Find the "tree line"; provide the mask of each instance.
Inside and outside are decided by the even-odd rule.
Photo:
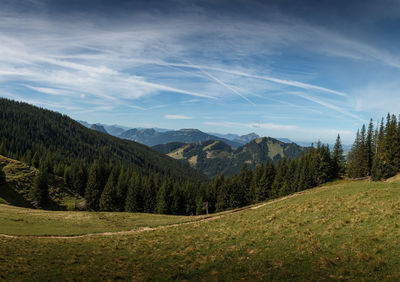
[[[388,178],[397,174],[400,169],[400,116],[398,121],[396,116],[389,113],[384,121],[383,117],[378,125],[374,126],[372,118],[370,121],[367,128],[364,124],[361,129],[357,131],[355,140],[351,150],[348,155],[347,168],[347,173],[349,177],[353,178],[370,177],[374,180],[379,180]]]
[[[221,175],[216,177],[209,182],[176,180],[170,177],[164,177],[159,174],[143,175],[139,171],[126,168],[122,164],[111,163],[107,164],[102,160],[97,160],[88,168],[83,164],[76,162],[66,169],[64,175],[65,182],[68,186],[86,199],[89,210],[115,211],[142,212],[188,215],[205,213],[202,209],[203,203],[207,202],[209,211],[216,212],[240,207],[270,199],[279,197],[316,186],[338,177],[344,172],[344,156],[339,135],[332,154],[329,147],[320,143],[307,149],[298,159],[289,160],[285,158],[281,159],[276,166],[273,162],[258,165],[254,171],[244,165],[239,173],[228,178]]]
[[[39,169],[30,196],[40,206],[45,206],[49,200],[47,178],[50,173],[63,177],[65,184],[77,194],[85,198],[90,210],[142,212],[191,215],[203,213],[203,204],[207,201],[209,212],[215,212],[235,208],[286,195],[316,186],[346,174],[351,178],[370,177],[375,181],[395,175],[400,170],[400,122],[395,115],[387,115],[386,122],[382,119],[379,125],[374,126],[372,119],[367,126],[363,125],[356,135],[355,141],[346,162],[339,134],[331,153],[329,146],[320,143],[305,149],[298,159],[281,158],[277,163],[267,162],[259,165],[253,170],[244,165],[240,172],[228,178],[221,175],[209,180],[204,179],[198,173],[179,162],[157,153],[142,145],[119,139],[87,129],[65,116],[25,104],[0,98],[0,120],[3,124],[0,128],[0,154],[21,160]],[[4,174],[0,169],[0,184],[5,181]]]

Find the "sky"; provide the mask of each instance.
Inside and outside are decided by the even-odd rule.
[[[352,144],[356,130],[373,118],[376,123],[389,112],[399,115],[400,95],[400,0],[331,1],[315,0],[296,1],[280,0],[271,1],[235,0],[231,1],[205,0],[125,1],[1,0],[0,5],[0,96],[29,103],[66,114],[75,119],[93,123],[118,124],[129,127],[155,127],[172,129],[195,128],[208,132],[246,134],[252,132],[260,135],[306,142],[319,140],[332,144],[339,133],[344,144]]]

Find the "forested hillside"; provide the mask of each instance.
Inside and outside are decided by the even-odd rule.
[[[239,172],[245,162],[249,168],[254,170],[258,164],[262,164],[268,161],[277,164],[280,159],[284,158],[291,159],[298,158],[305,149],[294,143],[285,143],[269,137],[262,137],[254,140],[234,150],[224,142],[211,140],[199,143],[186,144],[177,142],[159,145],[152,147],[158,151],[167,154],[176,159],[187,161],[190,165],[208,176],[213,177],[222,174],[226,176],[230,176]]]
[[[65,166],[77,161],[87,165],[92,164],[94,160],[101,159],[106,163],[116,162],[136,170],[143,174],[158,173],[162,175],[180,178],[201,179],[201,175],[186,165],[176,161],[143,145],[130,141],[117,138],[85,127],[67,116],[27,104],[0,98],[0,153],[19,160],[23,160],[29,163],[39,158],[48,160],[51,164],[51,168],[58,175],[63,175]]]
[[[48,196],[47,175],[61,175],[67,188],[86,199],[87,207],[92,210],[142,212],[180,214],[201,214],[206,203],[209,213],[239,207],[269,199],[283,196],[319,185],[344,174],[346,165],[339,135],[332,152],[327,145],[317,143],[315,147],[303,148],[293,143],[287,144],[271,138],[259,138],[235,150],[221,141],[208,141],[204,143],[190,144],[175,143],[159,146],[157,149],[177,159],[185,159],[193,166],[215,177],[211,182],[205,182],[203,176],[187,165],[137,143],[116,138],[107,134],[88,129],[66,116],[23,103],[0,99],[0,154],[22,160],[40,171],[33,181],[33,191],[29,192],[38,207],[45,207]],[[388,115],[386,124],[382,121],[379,127],[374,130],[372,120],[367,130],[365,126],[357,134],[356,140],[348,158],[346,172],[353,178],[371,176],[375,179],[387,178],[397,173],[400,167],[400,127],[395,116]],[[226,178],[218,173],[231,175]]]

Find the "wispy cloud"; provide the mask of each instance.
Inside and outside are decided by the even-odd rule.
[[[188,120],[193,119],[193,117],[182,115],[174,115],[168,114],[164,116],[166,119],[173,120]]]
[[[348,111],[341,107],[335,105],[326,101],[320,99],[316,97],[300,92],[289,92],[288,94],[296,95],[297,96],[307,100],[313,102],[342,114],[352,118],[357,119],[361,121],[366,121],[364,120],[358,116]]]
[[[334,140],[338,133],[347,140],[353,136],[354,132],[350,130],[323,128],[312,128],[302,127],[295,125],[257,122],[247,123],[235,122],[223,121],[221,122],[203,122],[204,125],[209,125],[216,126],[220,128],[227,128],[239,130],[240,129],[247,129],[247,132],[252,130],[256,131],[260,136],[281,137],[298,138],[298,141],[315,141],[319,139],[326,140]]]
[[[396,86],[379,93],[379,87],[362,87],[366,80],[375,80],[371,84],[378,86],[384,85],[375,75],[375,66],[382,69],[381,77],[387,76],[387,72],[394,72],[393,80],[400,68],[400,55],[367,36],[352,36],[351,32],[334,26],[313,24],[306,18],[301,19],[289,16],[284,11],[265,9],[263,17],[240,16],[231,8],[224,17],[210,17],[210,10],[194,2],[190,4],[179,2],[182,9],[156,14],[138,9],[128,16],[111,18],[97,17],[94,12],[82,18],[82,12],[58,18],[44,10],[40,13],[32,12],[20,13],[20,9],[0,9],[0,88],[27,101],[46,102],[49,107],[74,111],[77,115],[84,113],[112,111],[118,108],[121,112],[142,117],[148,122],[152,120],[151,111],[155,110],[172,124],[174,119],[187,119],[192,117],[166,114],[165,104],[172,113],[187,113],[194,117],[216,116],[216,120],[239,116],[244,122],[224,124],[229,128],[241,127],[249,129],[282,131],[286,132],[301,131],[300,120],[317,120],[329,116],[333,125],[335,115],[352,122],[360,122],[366,114],[359,111],[370,111],[387,107],[394,108]],[[253,123],[260,116],[273,123]],[[280,124],[279,116],[287,116],[286,122],[294,124]],[[373,65],[370,70],[363,70],[366,63]],[[10,7],[14,1],[7,1]],[[201,118],[193,118],[194,123]]]

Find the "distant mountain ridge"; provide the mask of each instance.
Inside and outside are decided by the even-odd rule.
[[[134,128],[126,131],[119,135],[118,137],[135,141],[149,146],[153,146],[161,144],[165,144],[173,142],[192,143],[204,142],[211,140],[218,141],[222,141],[232,147],[235,148],[239,147],[242,144],[222,138],[205,133],[197,129],[188,129],[174,130],[163,132],[159,132],[153,129],[138,129]]]
[[[173,158],[187,162],[193,167],[210,177],[213,177],[222,174],[229,176],[239,172],[245,162],[251,168],[255,168],[257,164],[263,163],[267,161],[272,161],[276,163],[279,159],[285,157],[290,159],[298,157],[304,150],[304,148],[294,143],[285,143],[270,137],[262,137],[254,140],[236,149],[232,149],[229,145],[221,141],[208,140],[204,142],[188,144],[176,142],[172,143],[153,146],[152,148]]]
[[[103,127],[108,134],[121,138],[131,140],[150,146],[154,146],[160,144],[165,144],[173,142],[193,143],[202,142],[209,140],[220,140],[231,146],[232,148],[236,148],[260,137],[257,133],[252,133],[241,135],[230,133],[223,134],[215,132],[203,132],[197,129],[188,129],[175,130],[153,127],[155,128],[145,128],[141,127],[131,128],[119,125],[118,124],[110,125],[99,123],[91,124],[85,121],[79,120],[77,121],[89,129],[94,125]],[[308,147],[312,144],[318,143],[316,142],[293,141],[287,138],[273,138],[287,144],[294,143],[303,147]],[[194,132],[198,131],[210,136],[211,137],[192,138],[191,140],[189,136],[182,137],[179,132],[190,131],[191,130]],[[343,145],[343,148],[346,154],[350,150],[351,145]],[[103,132],[101,128],[97,128],[97,130]],[[331,150],[334,145],[330,145]]]
[[[92,124],[90,127],[90,129],[98,131],[104,133],[108,134],[108,133],[102,125],[96,124]]]
[[[251,133],[249,134],[240,136],[234,139],[233,141],[238,143],[245,144],[254,140],[258,138],[260,138],[260,136],[255,133]]]

